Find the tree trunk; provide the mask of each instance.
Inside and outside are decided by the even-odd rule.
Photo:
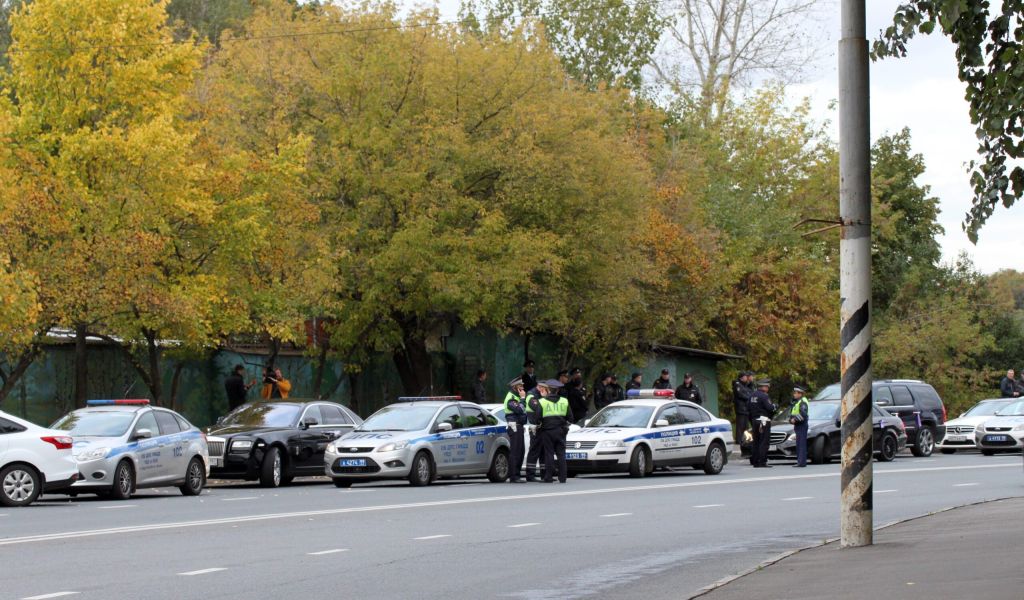
[[[147,342],[148,364],[149,377],[146,382],[152,395],[154,403],[158,406],[163,406],[162,389],[162,380],[160,366],[159,348],[156,342],[156,333],[148,330],[143,332]]]
[[[0,378],[2,378],[2,387],[0,387],[0,404],[2,404],[29,367],[39,355],[42,350],[41,344],[33,344],[30,348],[21,354],[16,362],[9,372],[5,373],[0,373]]]
[[[74,380],[75,384],[74,389],[74,403],[76,408],[81,408],[85,407],[88,396],[87,384],[88,382],[88,369],[87,362],[88,358],[87,343],[88,330],[85,324],[79,323],[75,325]]]
[[[314,373],[313,390],[313,397],[317,399],[322,399],[321,394],[323,380],[328,351],[329,349],[327,343],[320,343],[318,358],[316,369]]]
[[[359,398],[357,393],[358,377],[358,373],[347,373],[350,389],[350,403],[349,408],[357,414],[361,415],[359,403]]]
[[[181,412],[178,400],[178,393],[181,373],[185,365],[183,360],[176,363],[172,377],[169,402],[171,409],[177,412]]]
[[[426,347],[426,341],[420,336],[406,331],[404,335],[404,347],[396,349],[393,354],[393,359],[402,382],[405,393],[414,396],[431,394],[431,370],[430,357]]]
[[[530,354],[531,336],[528,332],[524,337],[524,362],[530,359]]]
[[[279,339],[271,337],[270,340],[270,352],[267,363],[264,367],[271,367],[276,366],[276,362],[280,352],[281,347],[281,343]]]

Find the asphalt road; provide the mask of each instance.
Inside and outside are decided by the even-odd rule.
[[[492,484],[479,480],[445,481],[424,489],[398,483],[360,484],[347,491],[319,482],[306,482],[273,491],[250,485],[216,485],[198,498],[185,498],[175,490],[145,490],[127,503],[83,497],[71,501],[53,495],[26,509],[0,510],[0,598],[160,599],[261,597],[458,598],[685,598],[705,585],[748,568],[776,554],[838,535],[839,468],[835,465],[756,470],[736,460],[719,477],[685,469],[637,480],[622,476],[582,476],[563,484]],[[918,459],[903,455],[891,464],[875,464],[875,525],[982,500],[1024,495],[1021,456],[957,455]]]

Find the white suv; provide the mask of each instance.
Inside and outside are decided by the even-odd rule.
[[[78,467],[72,455],[72,439],[63,432],[43,428],[0,411],[0,506],[15,507],[27,506],[37,499],[41,493],[66,489],[79,478]]]

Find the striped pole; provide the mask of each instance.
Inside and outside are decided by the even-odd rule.
[[[843,225],[840,250],[842,430],[841,525],[841,547],[855,547],[873,544],[872,438],[871,295],[871,219],[868,49],[865,24],[865,0],[842,0],[842,34],[839,47],[840,203],[840,218]]]

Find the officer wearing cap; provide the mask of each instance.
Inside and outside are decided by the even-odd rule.
[[[553,379],[538,384],[538,390],[542,395],[538,401],[541,417],[539,432],[542,441],[545,466],[543,482],[552,484],[556,460],[558,471],[558,479],[560,483],[565,483],[567,478],[567,469],[565,453],[565,442],[570,423],[574,421],[572,410],[568,399],[560,395],[559,390],[561,386],[558,380]]]
[[[574,367],[569,372],[570,378],[569,382],[562,387],[563,394],[568,400],[572,413],[576,419],[582,420],[586,418],[588,410],[588,403],[586,395],[587,391],[583,383],[582,372],[578,367]]]
[[[506,395],[504,401],[504,407],[510,444],[510,457],[511,467],[510,482],[515,483],[521,482],[520,475],[522,469],[525,452],[525,433],[528,422],[526,407],[526,395],[521,378],[517,378],[508,383],[510,390]]]
[[[748,406],[753,392],[749,386],[749,379],[753,374],[748,371],[741,371],[732,385],[734,406],[736,417],[736,426],[734,431],[735,443],[741,447],[741,456],[750,454],[750,448],[748,443],[744,439],[744,434],[750,426],[749,410]]]
[[[634,389],[642,389],[642,373],[638,372],[633,372],[630,377],[630,381],[626,383],[625,389],[626,391]]]
[[[615,391],[612,387],[612,383],[614,378],[611,374],[605,373],[597,383],[594,388],[593,397],[595,410],[600,410],[612,402],[616,401]]]
[[[691,373],[685,373],[683,382],[680,386],[676,388],[674,395],[676,399],[689,401],[702,406],[702,397],[699,389],[694,383]]]
[[[772,402],[768,393],[771,383],[769,379],[763,379],[756,382],[757,389],[751,397],[748,406],[749,415],[753,426],[753,439],[751,459],[752,466],[756,468],[771,468],[767,463],[767,456],[770,436],[771,420],[777,408]]]
[[[538,429],[541,422],[540,390],[538,384],[531,390],[527,390],[525,401],[525,408],[528,421],[527,428],[530,434],[530,443],[526,454],[525,479],[528,483],[537,479],[536,464],[543,459],[543,446]]]
[[[662,369],[659,378],[656,379],[653,385],[653,388],[663,390],[668,389],[672,389],[669,370],[665,369]]]
[[[809,404],[804,395],[806,390],[800,386],[794,386],[793,391],[793,401],[790,411],[789,421],[793,426],[796,437],[797,464],[793,466],[801,468],[806,467],[807,459],[808,415]]]
[[[537,387],[537,380],[534,374],[535,366],[535,362],[531,359],[527,359],[524,363],[524,371],[520,377],[523,383],[525,389],[529,394]]]

